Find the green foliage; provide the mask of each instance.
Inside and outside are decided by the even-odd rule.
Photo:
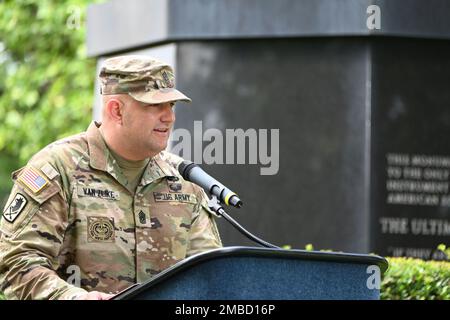
[[[388,258],[389,267],[383,276],[380,293],[382,300],[450,300],[450,261],[426,261],[418,259],[406,258]],[[443,244],[436,248],[446,254],[447,258],[450,257],[450,248]],[[308,251],[314,251],[313,244],[307,244],[304,249]],[[332,250],[319,250],[329,252]]]
[[[444,244],[440,244],[437,249],[442,252],[444,253],[448,260],[449,258],[450,260],[450,248],[448,247]]]
[[[85,14],[88,0],[8,0],[0,2],[0,162],[0,203],[5,201],[5,195],[11,189],[10,172],[26,163],[30,156],[49,143],[59,138],[85,130],[91,120],[91,107],[93,100],[93,87],[95,75],[95,59],[86,59],[85,40]]]
[[[450,262],[442,261],[425,261],[417,259],[407,258],[387,258],[389,262],[389,268],[384,276],[381,287],[381,299],[388,300],[450,300]]]

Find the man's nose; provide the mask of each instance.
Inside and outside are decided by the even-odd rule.
[[[162,105],[162,110],[161,121],[166,122],[174,122],[175,120],[175,113],[172,104],[168,103],[166,103]]]

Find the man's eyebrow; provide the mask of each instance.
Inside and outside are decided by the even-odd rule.
[[[153,104],[141,102],[141,105],[145,107],[148,106],[156,106],[159,104]]]
[[[156,106],[161,105],[164,103],[150,104],[145,104],[144,102],[143,106]],[[172,105],[176,105],[176,101],[172,102],[167,102]]]

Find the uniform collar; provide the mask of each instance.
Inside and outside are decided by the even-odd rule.
[[[102,124],[99,122],[93,121],[90,125],[87,130],[87,136],[88,144],[90,159],[90,165],[92,168],[104,171],[108,171],[107,168],[108,160],[110,153],[101,135],[99,128]]]
[[[142,179],[141,184],[145,186],[146,185],[158,179],[165,177],[174,176],[178,175],[175,169],[167,163],[164,159],[164,151],[154,157],[150,160]]]
[[[118,181],[124,188],[128,189],[128,182],[126,178],[123,174],[117,162],[113,157],[110,152],[101,134],[100,129],[101,123],[94,121],[88,128],[87,132],[87,136],[89,149],[90,166],[95,169],[103,171],[108,173]]]

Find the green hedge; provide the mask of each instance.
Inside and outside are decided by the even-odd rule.
[[[426,261],[418,259],[406,258],[386,258],[389,262],[389,268],[384,275],[381,287],[381,299],[386,300],[450,300],[450,262],[442,261]]]
[[[397,258],[387,257],[390,266],[383,276],[381,287],[381,300],[450,300],[450,261],[426,261],[418,259],[408,258]],[[449,249],[442,245],[438,248],[449,256]],[[315,249],[311,245],[307,245],[305,249],[310,251]],[[0,300],[5,299],[0,292]],[[282,246],[286,249],[290,249],[290,246]]]
[[[389,267],[383,276],[380,293],[381,292],[381,300],[450,300],[450,261],[425,261],[420,259],[393,257],[386,257],[389,263]],[[450,257],[450,248],[443,244],[440,244],[437,249],[443,253],[446,257]],[[315,250],[312,244],[308,244],[304,248],[309,251]],[[290,245],[285,245],[283,249],[291,249]],[[323,251],[333,251],[331,250],[320,250]]]

